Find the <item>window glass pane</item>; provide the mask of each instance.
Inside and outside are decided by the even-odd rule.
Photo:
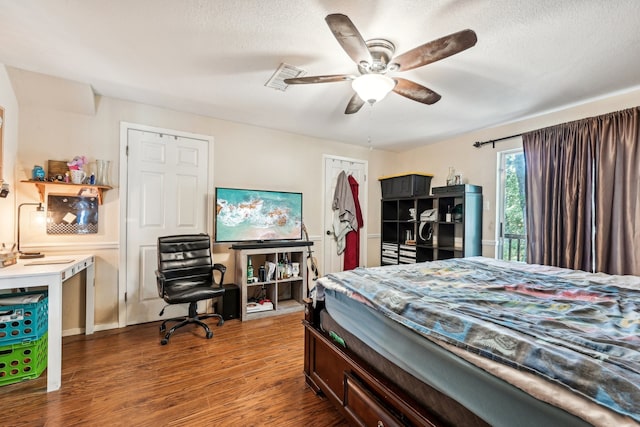
[[[500,222],[501,226],[499,238],[498,257],[507,260],[526,261],[526,225],[525,176],[525,170],[524,155],[522,150],[509,151],[501,154],[500,164],[500,187],[499,192],[501,196],[499,202]]]

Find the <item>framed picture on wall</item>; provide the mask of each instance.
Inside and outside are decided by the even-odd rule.
[[[49,194],[47,201],[47,234],[94,234],[98,232],[98,197],[90,197]]]

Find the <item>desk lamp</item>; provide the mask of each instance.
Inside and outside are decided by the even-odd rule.
[[[17,249],[19,254],[20,259],[27,259],[40,258],[44,257],[44,254],[37,252],[22,252],[20,249],[20,241],[21,219],[21,208],[26,205],[33,206],[37,206],[36,211],[44,213],[44,208],[41,203],[23,203],[18,206],[17,227]]]

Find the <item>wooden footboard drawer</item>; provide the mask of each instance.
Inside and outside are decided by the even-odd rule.
[[[345,416],[353,425],[372,426],[431,426],[440,425],[429,411],[421,407],[374,372],[348,354],[346,349],[337,346],[327,337],[305,321],[305,374],[307,382],[315,391],[324,394]]]
[[[349,369],[349,364],[340,353],[335,351],[329,341],[323,336],[311,327],[305,328],[305,346],[306,350],[305,357],[305,374],[307,379],[307,383],[315,390],[323,393],[335,404],[341,407],[343,402],[344,372]]]
[[[362,426],[391,427],[405,425],[389,411],[382,404],[358,379],[348,373],[345,373],[345,386],[344,407],[348,419],[353,425]]]

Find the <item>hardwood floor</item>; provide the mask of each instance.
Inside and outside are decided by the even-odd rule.
[[[177,331],[166,346],[159,345],[159,323],[152,323],[96,333],[91,336],[72,336],[63,339],[62,389],[46,394],[46,372],[38,379],[0,387],[1,425],[26,426],[320,426],[347,426],[345,420],[325,398],[317,396],[305,383],[303,372],[303,316],[302,312],[245,322],[230,320],[218,329],[213,318],[209,322],[215,337],[206,341],[202,329],[189,326]]]

